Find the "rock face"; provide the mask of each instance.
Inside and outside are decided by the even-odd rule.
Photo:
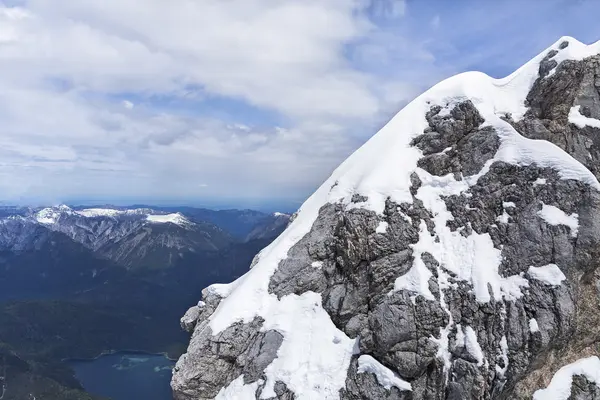
[[[172,384],[176,400],[207,399],[507,399],[600,399],[600,243],[600,42],[588,47],[571,38],[564,38],[509,77],[499,81],[477,73],[462,74],[441,83],[412,102],[364,146],[339,167],[328,181],[306,202],[285,232],[258,256],[250,272],[230,285],[213,285],[203,292],[203,302],[188,311],[181,324],[192,333],[188,350],[176,364]]]

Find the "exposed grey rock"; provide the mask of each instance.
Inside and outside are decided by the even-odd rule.
[[[180,321],[182,329],[189,333],[192,333],[194,328],[195,328],[196,324],[201,312],[200,306],[194,306],[189,308],[185,314]]]
[[[538,79],[532,88],[527,98],[529,109],[524,118],[513,125],[523,135],[530,138],[547,140],[562,148],[584,165],[598,177],[600,176],[600,164],[598,160],[600,156],[600,129],[589,127],[581,129],[568,122],[568,117],[571,107],[579,105],[582,113],[588,117],[600,119],[600,54],[580,61],[565,60],[556,69],[553,75],[544,79]]]
[[[190,345],[186,354],[179,359],[174,369],[172,384],[175,399],[179,400],[188,399],[200,400],[214,398],[222,388],[227,386],[238,377],[243,375],[245,383],[256,382],[261,376],[264,370],[275,358],[283,337],[276,331],[261,332],[262,320],[258,318],[247,324],[237,323],[215,335],[206,320],[202,321],[198,320]]]
[[[595,382],[590,382],[585,376],[579,375],[574,375],[571,390],[571,394],[567,400],[596,400],[600,399],[600,389]]]
[[[558,54],[558,51],[554,50],[552,50],[548,52],[548,53],[540,63],[539,70],[539,76],[542,78],[546,77],[552,69],[553,69],[558,65],[557,61],[552,58],[557,54]]]
[[[349,370],[347,383],[347,387],[340,392],[340,400],[365,400],[369,399],[396,400],[412,400],[414,394],[409,391],[402,391],[393,386],[389,389],[382,387],[378,382],[374,374],[368,373],[357,373],[357,359],[354,359],[351,364]]]

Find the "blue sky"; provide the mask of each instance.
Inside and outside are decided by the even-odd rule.
[[[466,70],[480,70],[496,77],[503,77],[566,34],[589,44],[600,39],[596,21],[600,8],[598,1],[526,0],[519,1],[365,0],[146,0],[0,0],[0,189],[5,203],[149,203],[296,209],[341,161],[368,139],[409,100],[440,80]]]

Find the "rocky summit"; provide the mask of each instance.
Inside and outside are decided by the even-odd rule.
[[[600,399],[600,129],[600,42],[588,46],[566,36],[505,79],[494,79],[477,72],[463,73],[439,83],[409,104],[359,150],[349,157],[301,208],[284,233],[256,257],[249,272],[229,285],[212,285],[203,291],[203,300],[185,314],[181,325],[192,334],[188,348],[175,367],[172,383],[175,399],[272,399],[284,400],[347,399],[432,399]]]

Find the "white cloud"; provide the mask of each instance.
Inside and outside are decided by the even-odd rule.
[[[344,131],[344,127],[360,127],[385,110],[387,98],[381,101],[381,81],[353,66],[347,58],[348,46],[378,30],[369,20],[367,9],[373,6],[393,17],[404,14],[403,2],[375,0],[374,4],[353,0],[293,0],[282,2],[267,0],[148,1],[142,5],[136,0],[30,0],[20,7],[3,6],[0,0],[0,96],[1,138],[0,189],[8,198],[41,197],[51,199],[89,196],[154,197],[170,193],[173,197],[214,196],[304,196],[361,142],[359,138]],[[283,116],[286,128],[263,126],[255,129],[241,117],[232,121],[200,116],[204,102],[210,103],[211,96],[239,101]],[[197,115],[163,107],[155,100],[164,97],[188,101],[199,108]]]
[[[303,198],[319,184],[337,164],[374,132],[386,119],[427,86],[481,59],[505,60],[516,39],[499,47],[478,45],[478,51],[460,52],[457,46],[465,35],[481,37],[487,31],[501,32],[507,19],[521,15],[513,10],[506,17],[495,11],[491,20],[483,10],[437,10],[438,15],[427,14],[422,21],[413,21],[405,1],[393,0],[169,0],[20,0],[15,8],[0,0],[0,189],[4,200],[44,197],[48,201],[88,197],[109,197],[194,199],[206,196],[222,197]],[[457,18],[468,11],[470,24],[462,26]],[[530,46],[518,51],[529,54]]]
[[[136,0],[32,0],[26,9],[4,9],[0,13],[0,25],[6,26],[0,36],[6,43],[0,52],[1,71],[12,79],[41,82],[50,79],[65,80],[69,85],[107,93],[127,91],[149,93],[181,92],[191,86],[198,87],[209,93],[238,98],[257,106],[272,109],[294,117],[365,117],[377,112],[377,100],[367,87],[368,76],[349,67],[343,57],[344,45],[366,34],[373,27],[357,12],[359,4],[353,0],[297,0],[282,2],[267,0],[202,1],[176,0],[168,2],[153,0],[141,4]]]

